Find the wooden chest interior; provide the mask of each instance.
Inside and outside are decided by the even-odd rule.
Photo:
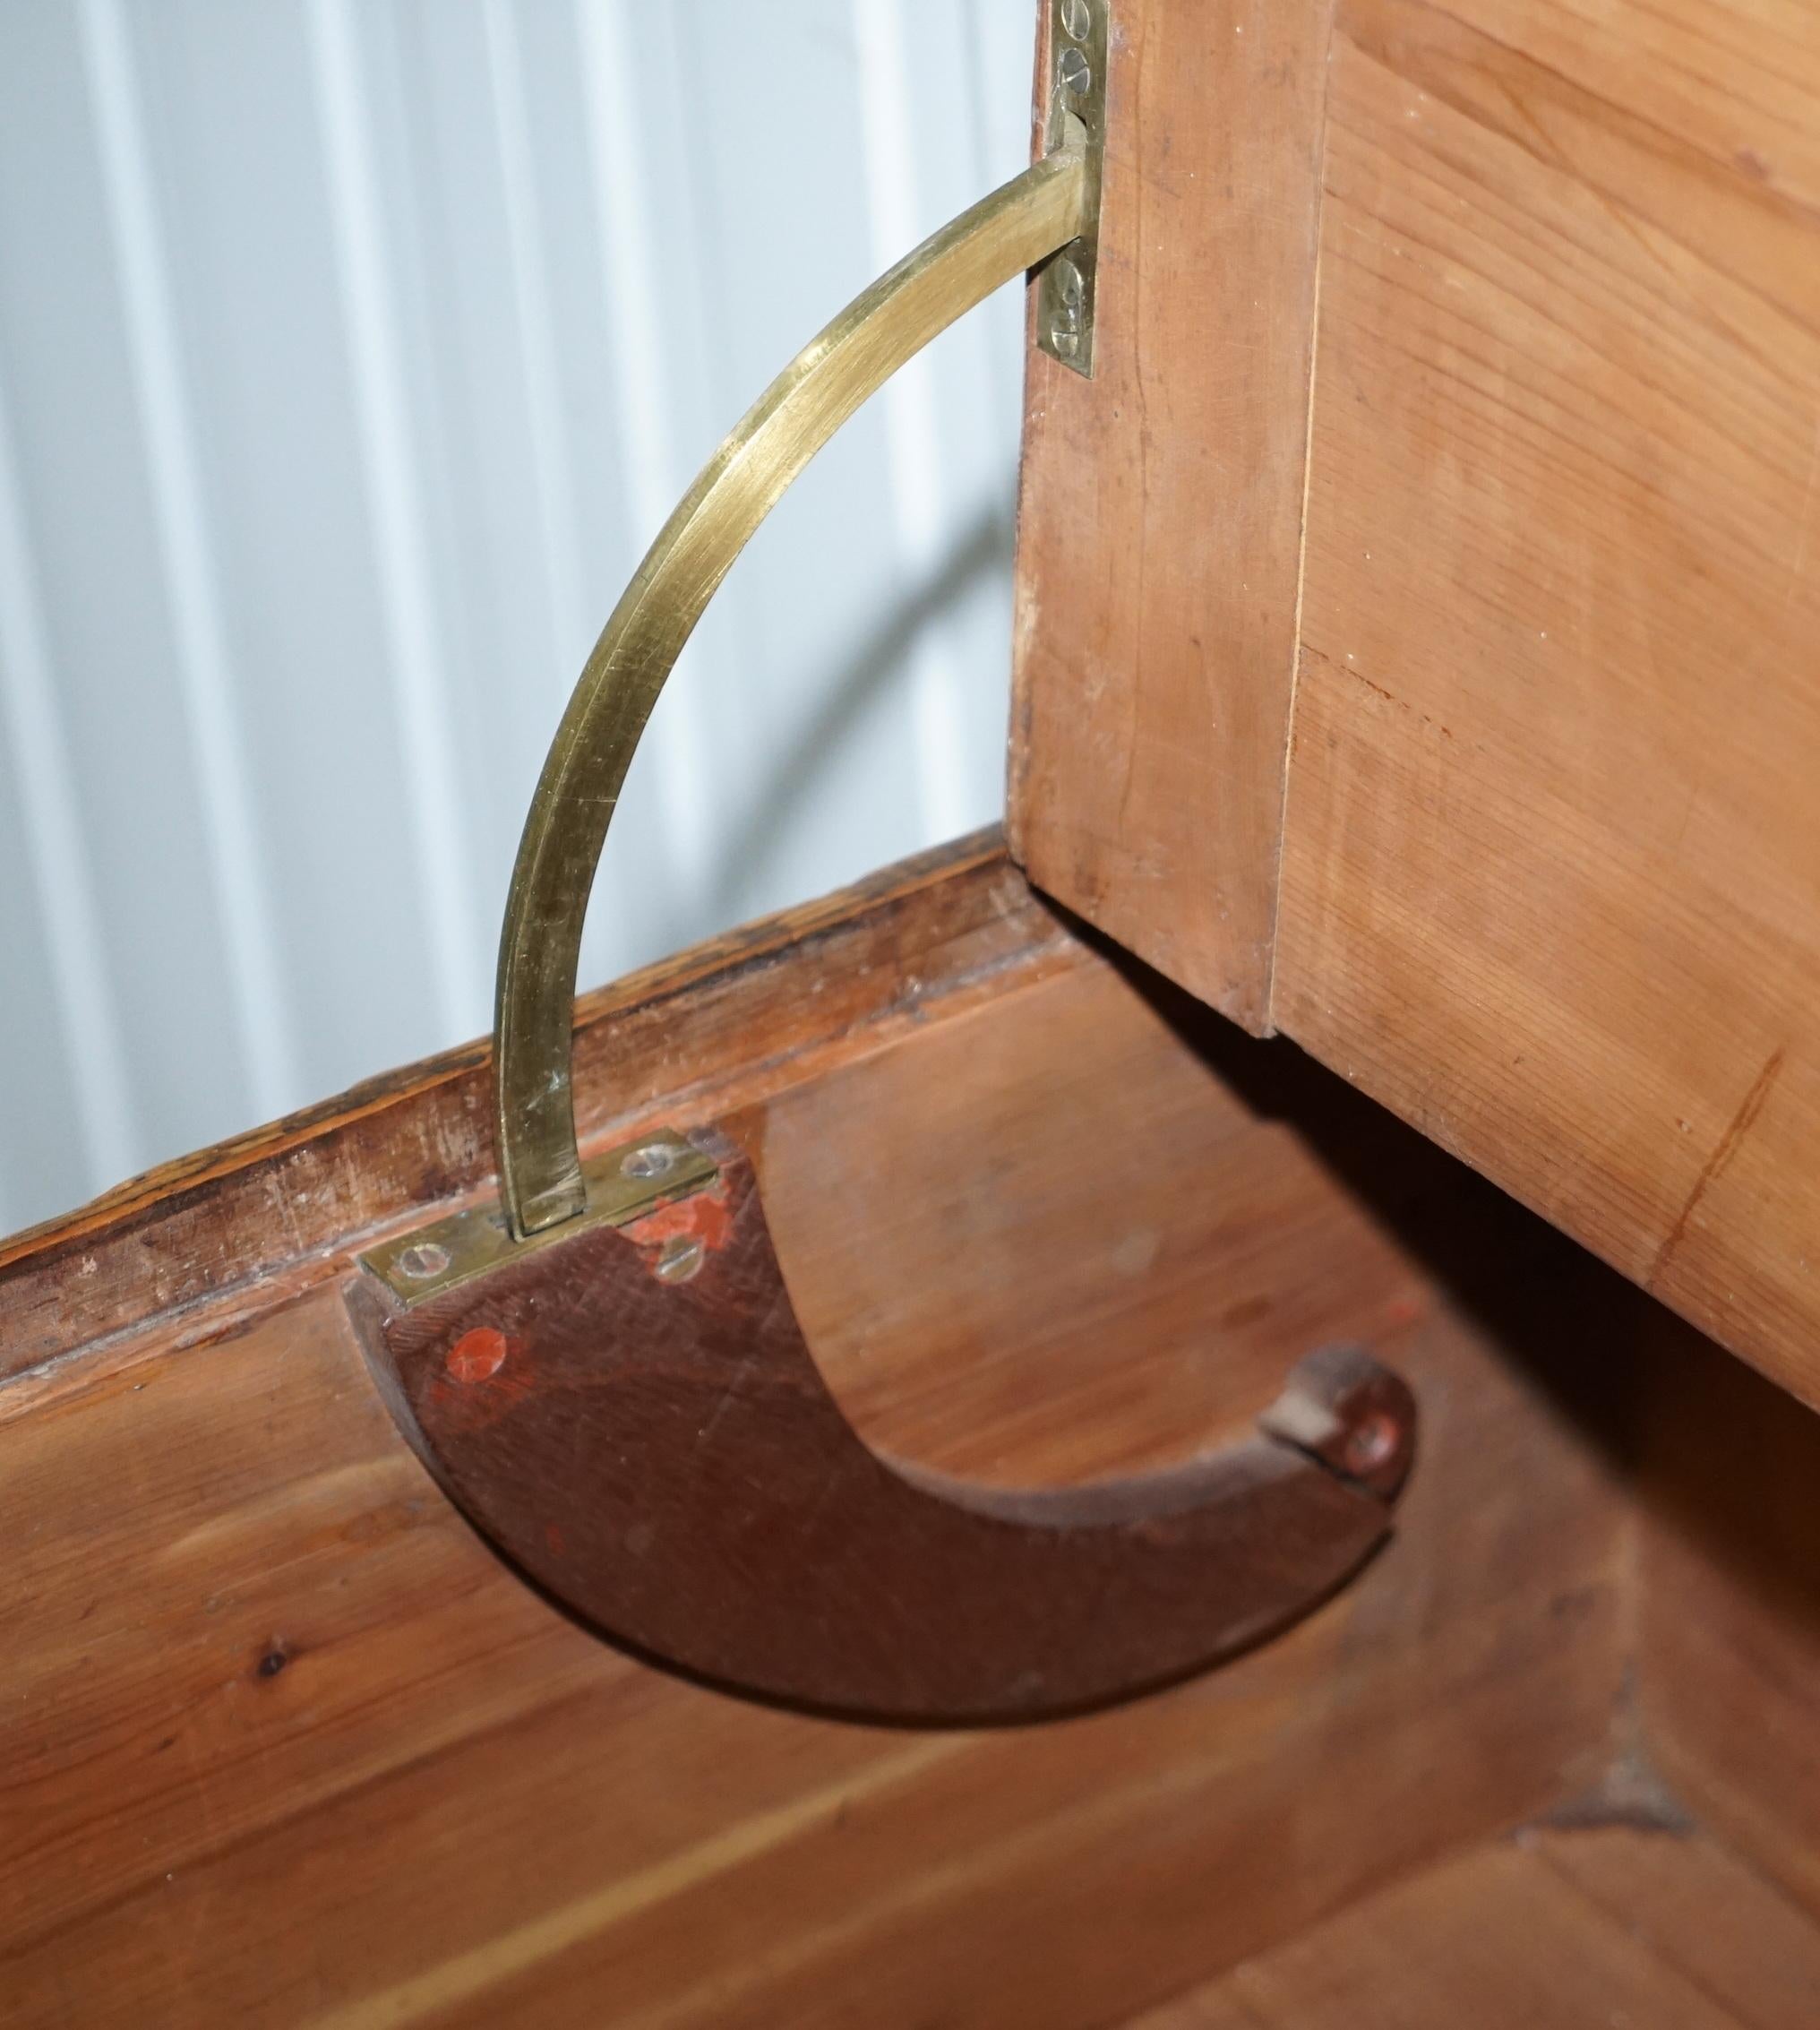
[[[474,1193],[488,1170],[484,1052],[435,1062],[139,1184],[0,1257],[0,2020],[22,2025],[188,2023],[1017,2026],[1810,2025],[1820,2017],[1818,1424],[1774,1389],[1290,1045],[1250,1040],[1038,899],[988,838],[605,991],[580,1007],[581,1090],[609,1063],[622,1110],[582,1116],[593,1144],[654,1120],[719,1126],[755,1158],[790,1291],[828,1382],[878,1449],[992,1483],[1048,1486],[1182,1458],[1242,1429],[1311,1348],[1358,1342],[1403,1371],[1421,1398],[1421,1456],[1391,1543],[1354,1585],[1282,1639],[1175,1689],[1081,1718],[995,1731],[865,1727],[741,1701],[621,1654],[538,1596],[469,1529],[399,1436],[367,1374],[344,1303],[360,1247]]]

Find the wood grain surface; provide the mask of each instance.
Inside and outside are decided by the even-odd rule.
[[[1119,0],[1113,4],[1095,377],[1090,383],[1029,348],[1017,578],[1009,825],[1014,851],[1036,882],[1250,1030],[1267,1017],[1305,477],[1324,81],[1333,0]]]
[[[789,1053],[829,947],[775,948],[764,992],[785,1040],[768,1062],[762,1025],[742,1032],[764,1092],[751,1118],[786,1277],[830,1385],[875,1444],[921,1466],[1028,1486],[1172,1463],[1267,1401],[1287,1358],[1334,1338],[1362,1338],[1407,1373],[1432,1409],[1397,1541],[1350,1596],[1231,1669],[1120,1711],[1039,1729],[919,1735],[814,1720],[725,1698],[640,1664],[588,1636],[513,1575],[458,1518],[399,1437],[365,1371],[339,1288],[352,1234],[257,1295],[241,1281],[0,1388],[0,1647],[6,1658],[0,1716],[0,1987],[11,2023],[823,2025],[953,2019],[1060,2030],[1111,2021],[1269,1946],[1371,1885],[1596,1782],[1623,1680],[1626,1552],[1611,1417],[1634,1299],[1620,1283],[1290,1050],[1252,1044],[1085,945],[1013,911],[1026,944],[1000,951],[992,992],[928,994],[913,1019]],[[755,991],[738,960],[672,1002],[665,1062],[680,1095],[724,1074],[729,1007]],[[891,903],[897,951],[938,950],[957,901],[934,889]],[[257,1148],[201,1166],[264,1246],[234,1185],[270,1159]],[[640,1002],[598,1023],[593,1047],[615,1062],[649,1019]],[[158,1230],[153,1209],[133,1206],[117,1244]],[[107,1260],[107,1225],[90,1217],[81,1244]]]
[[[796,1310],[831,1390],[871,1443],[922,1467],[1030,1488],[1174,1464],[1250,1416],[1311,1345],[1356,1338],[1406,1373],[1424,1403],[1424,1456],[1388,1555],[1283,1641],[1138,1706],[1039,1728],[922,1734],[810,1719],[688,1684],[598,1642],[508,1569],[461,1520],[400,1440],[366,1374],[341,1291],[361,1244],[469,1200],[486,1182],[485,1051],[463,1051],[160,1174],[0,1252],[0,2011],[10,2024],[762,2026],[952,2022],[1080,2030],[1169,2007],[1151,2026],[1591,2023],[1767,2030],[1813,2020],[1819,1613],[1813,1420],[1447,1157],[1454,1149],[1793,1390],[1820,1398],[1811,1156],[1820,1103],[1820,816],[1808,783],[1820,739],[1820,14],[1772,0],[1338,0],[1338,11],[1128,0],[1114,51],[1098,380],[1038,365],[1031,386],[1019,595],[1013,836],[1036,878],[1243,1024],[1280,1023],[1344,1077],[1236,1032],[1045,908],[986,840],[634,978],[583,1006],[577,1058],[588,1139],[739,1115]],[[1567,1801],[1610,1800],[1634,1764],[1704,1829],[1498,1836]]]
[[[348,1095],[133,1181],[78,1214],[0,1243],[0,1377],[24,1372],[159,1314],[171,1318],[237,1295],[254,1311],[269,1306],[274,1280],[306,1281],[345,1269],[350,1241],[421,1223],[426,1208],[473,1196],[493,1175],[490,1045],[484,1041],[375,1079]],[[589,1147],[606,1142],[659,1097],[682,1126],[760,1097],[782,1077],[803,1078],[925,1020],[932,1010],[997,992],[1009,973],[1041,972],[1067,944],[1067,933],[1007,862],[996,833],[986,832],[898,864],[854,887],[729,933],[579,999],[574,1037],[579,1129]]]
[[[1037,882],[1245,1026],[1285,1032],[1808,1401],[1820,1402],[1820,1200],[1810,1157],[1820,1126],[1820,12],[1741,0],[1357,0],[1274,9],[1135,0],[1117,11],[1097,379],[1087,384],[1034,357],[1026,421],[1012,781],[1012,842]]]
[[[1607,5],[1603,0],[1344,0],[1331,73],[1301,666],[1288,796],[1274,1015],[1289,1033],[1793,1389],[1820,1401],[1820,1202],[1812,1157],[1820,1120],[1820,13],[1724,0]]]
[[[1362,1903],[1285,1947],[1130,2023],[1126,2030],[1577,2030],[1630,2026],[1636,2030],[1807,2030],[1820,2012],[1820,1928],[1712,1839],[1619,1828],[1571,1833],[1526,1833],[1517,1841],[1477,1848]]]

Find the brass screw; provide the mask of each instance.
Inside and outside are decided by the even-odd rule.
[[[1060,60],[1059,75],[1063,89],[1077,96],[1086,95],[1093,82],[1091,67],[1084,54],[1078,49],[1071,47],[1064,50]]]
[[[1091,14],[1086,0],[1061,0],[1060,21],[1067,34],[1077,40],[1085,40],[1091,30]]]
[[[691,1280],[700,1271],[705,1260],[705,1250],[700,1240],[691,1236],[676,1236],[665,1243],[653,1270],[660,1280],[673,1285]]]
[[[434,1243],[417,1243],[405,1249],[397,1259],[397,1268],[403,1276],[413,1280],[426,1280],[439,1275],[450,1266],[450,1256],[445,1249]]]
[[[662,1176],[673,1167],[675,1160],[675,1152],[664,1143],[653,1143],[632,1150],[622,1158],[621,1167],[623,1174],[637,1179],[649,1179]]]

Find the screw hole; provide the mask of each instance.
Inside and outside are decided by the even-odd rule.
[[[621,1166],[623,1174],[636,1179],[650,1179],[663,1176],[674,1167],[676,1159],[675,1151],[665,1144],[655,1143],[639,1148],[628,1153],[622,1160]]]

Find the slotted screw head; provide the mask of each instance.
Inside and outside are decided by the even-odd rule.
[[[655,1273],[661,1281],[673,1284],[689,1281],[698,1274],[704,1263],[706,1252],[702,1242],[697,1236],[674,1236],[666,1243],[655,1266]]]
[[[426,1280],[442,1273],[450,1265],[450,1255],[444,1248],[434,1242],[415,1243],[399,1253],[396,1266],[401,1274],[413,1280]]]

